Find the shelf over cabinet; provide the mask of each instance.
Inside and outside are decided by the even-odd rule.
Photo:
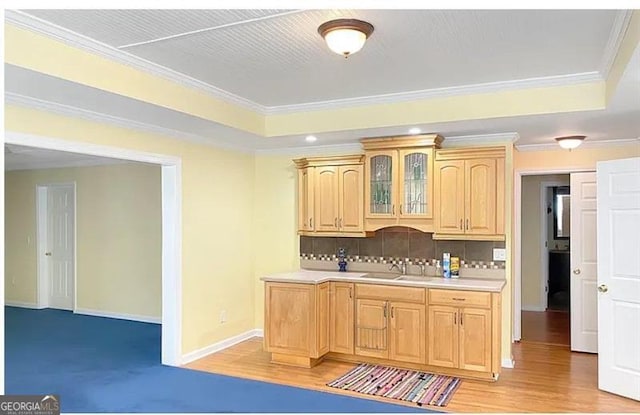
[[[369,138],[361,140],[365,153],[365,230],[372,231],[389,226],[408,226],[424,231],[433,231],[433,162],[434,148],[439,148],[443,138],[436,134]]]

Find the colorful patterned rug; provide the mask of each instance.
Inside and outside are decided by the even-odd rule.
[[[346,374],[327,384],[328,386],[350,391],[414,402],[421,406],[425,404],[443,407],[446,406],[461,383],[460,378],[439,375],[404,369],[366,364],[360,364]]]

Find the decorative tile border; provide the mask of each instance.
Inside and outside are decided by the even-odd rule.
[[[437,259],[415,258],[381,257],[361,256],[351,256],[347,255],[345,259],[349,262],[384,264],[398,264],[405,262],[409,265],[429,265],[439,268],[441,260]],[[505,269],[505,262],[498,262],[474,261],[476,260],[468,261],[460,260],[460,268],[490,269]],[[301,254],[300,259],[338,262],[338,258],[336,254],[322,254],[318,255],[312,254]]]

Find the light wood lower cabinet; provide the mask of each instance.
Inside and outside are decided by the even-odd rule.
[[[273,354],[274,359],[287,364],[285,356],[297,356],[293,359],[288,363],[306,366],[313,366],[314,360],[329,352],[329,282],[317,285],[267,282],[265,289],[265,349]]]
[[[499,344],[493,345],[492,301],[490,293],[433,289],[429,293],[429,346],[428,361],[430,365],[484,372],[491,372],[494,367],[493,363],[494,356],[493,347],[499,348]],[[474,305],[469,307],[464,304]]]
[[[355,351],[356,355],[387,359],[404,362],[426,363],[426,321],[424,299],[424,289],[377,286],[357,286],[358,295],[369,296],[373,298],[356,298],[356,344]],[[419,303],[377,299],[386,296],[391,299],[399,295],[398,288],[403,289],[408,299],[415,298]]]
[[[272,362],[308,367],[315,365],[327,353],[334,358],[384,364],[396,364],[428,371],[438,371],[457,376],[468,376],[490,379],[500,372],[501,313],[500,293],[496,293],[350,283],[346,282],[329,282],[316,285],[307,284],[267,282],[265,293],[265,349],[272,353]]]
[[[349,354],[354,354],[354,283],[330,282],[330,346],[329,350],[333,352]]]

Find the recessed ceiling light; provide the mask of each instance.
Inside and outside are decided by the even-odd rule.
[[[317,139],[317,137],[313,135],[310,135],[306,136],[305,140],[308,142],[315,142]]]
[[[414,135],[420,134],[421,130],[420,128],[414,127],[410,129],[409,130],[409,134]]]

